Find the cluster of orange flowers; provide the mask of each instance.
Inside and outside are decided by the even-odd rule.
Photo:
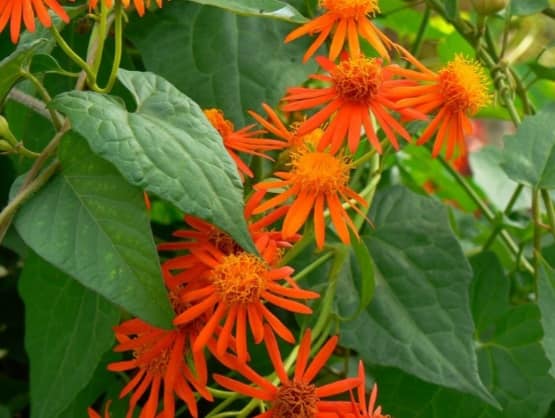
[[[174,232],[181,241],[159,245],[159,250],[179,253],[162,264],[162,272],[175,315],[172,330],[159,329],[139,319],[128,320],[115,328],[117,343],[115,351],[132,353],[132,359],[109,364],[109,371],[134,373],[119,395],[130,396],[127,417],[131,418],[138,403],[144,401],[139,418],[174,417],[177,397],[184,402],[192,416],[198,417],[197,397],[213,400],[208,387],[207,352],[225,366],[237,372],[255,386],[218,374],[213,379],[222,387],[268,403],[269,409],[257,416],[277,418],[354,417],[384,418],[376,404],[377,389],[374,385],[368,404],[365,399],[365,380],[362,365],[357,376],[317,387],[313,382],[334,351],[338,338],[332,336],[310,362],[311,331],[302,334],[292,378],[283,364],[276,337],[293,344],[296,337],[269,307],[299,314],[311,314],[312,310],[304,301],[320,297],[317,293],[301,288],[292,277],[293,268],[281,264],[282,255],[299,239],[298,233],[311,216],[317,248],[324,247],[327,213],[339,238],[346,244],[359,233],[348,213],[348,208],[365,217],[367,202],[349,187],[352,155],[358,150],[363,134],[378,153],[382,152],[377,126],[394,149],[399,149],[399,137],[411,143],[411,135],[402,124],[409,120],[430,121],[416,142],[422,144],[437,136],[431,153],[435,156],[445,147],[447,159],[466,152],[464,137],[471,130],[470,117],[489,100],[485,75],[477,63],[459,56],[438,72],[432,72],[380,31],[370,20],[378,11],[377,0],[320,0],[323,14],[290,33],[285,42],[292,41],[304,35],[318,35],[304,56],[306,62],[330,36],[329,56],[315,58],[324,72],[311,75],[315,86],[290,88],[283,99],[285,112],[316,111],[301,122],[287,128],[274,109],[264,103],[265,116],[249,112],[264,130],[251,125],[238,130],[216,109],[205,110],[205,115],[219,133],[241,176],[254,177],[253,173],[237,153],[245,153],[269,159],[267,152],[281,150],[288,161],[283,170],[273,173],[273,178],[254,185],[254,192],[245,205],[245,217],[259,256],[245,252],[224,232],[197,218],[184,216],[188,228]],[[11,40],[17,41],[22,20],[29,30],[34,30],[34,14],[46,26],[51,24],[47,6],[65,20],[69,17],[55,0],[5,0],[0,6],[0,30],[11,20]],[[255,344],[264,343],[279,381],[277,386],[249,367],[249,334]],[[360,37],[374,48],[380,58],[368,58],[362,52]],[[414,69],[404,68],[390,62],[393,51],[409,62]],[[150,0],[134,0],[134,6],[141,15]],[[349,400],[325,400],[344,393]],[[89,0],[90,7],[97,7],[97,0]],[[91,409],[89,415],[96,418],[100,415]],[[124,7],[129,7],[129,0],[121,0]],[[105,0],[109,8],[113,0]]]

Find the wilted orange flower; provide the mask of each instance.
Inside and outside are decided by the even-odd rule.
[[[108,400],[105,405],[103,417],[101,417],[99,413],[96,412],[93,408],[89,407],[87,411],[88,413],[89,418],[106,418],[110,418],[109,408],[112,400]]]
[[[285,214],[282,229],[283,237],[287,238],[295,234],[304,224],[312,212],[316,242],[318,248],[322,248],[325,241],[325,230],[324,209],[329,208],[332,222],[340,239],[346,243],[350,242],[349,228],[358,237],[357,230],[341,202],[348,202],[353,209],[362,214],[357,205],[367,206],[367,202],[348,186],[351,166],[348,160],[340,154],[333,155],[327,151],[316,151],[310,146],[296,148],[291,154],[290,171],[273,173],[281,180],[258,183],[253,187],[257,190],[284,189],[280,194],[262,203],[253,212],[258,213],[278,207],[273,211],[281,211],[280,206],[292,198],[293,202]]]
[[[266,327],[266,333],[265,344],[276,374],[281,383],[276,386],[245,364],[236,364],[234,368],[246,378],[252,381],[256,386],[254,387],[223,375],[215,374],[214,378],[218,384],[228,389],[269,403],[269,408],[266,412],[256,415],[257,418],[283,417],[310,418],[336,417],[341,412],[347,413],[352,411],[352,404],[345,402],[322,401],[322,399],[343,393],[361,384],[359,378],[348,378],[318,387],[312,382],[331,356],[339,339],[334,335],[318,352],[309,365],[311,338],[311,333],[308,329],[303,336],[296,361],[294,376],[290,379],[285,370],[276,340],[271,331]]]
[[[450,160],[458,147],[462,156],[467,153],[464,135],[472,132],[472,125],[469,117],[474,115],[478,110],[489,102],[488,81],[484,70],[477,62],[458,55],[437,73],[429,72],[424,79],[433,82],[427,85],[398,87],[392,93],[392,97],[399,99],[397,103],[399,108],[412,107],[420,112],[427,113],[438,110],[437,114],[426,128],[418,140],[417,144],[422,144],[430,140],[435,132],[437,132],[432,154],[435,158],[446,143],[446,158]]]
[[[407,80],[393,79],[394,75],[402,71],[400,67],[393,65],[382,66],[381,59],[361,57],[345,59],[336,65],[325,57],[317,57],[317,61],[321,67],[328,71],[330,75],[313,75],[310,77],[332,84],[327,88],[307,88],[299,87],[289,88],[283,100],[288,103],[282,107],[287,111],[307,110],[322,105],[326,105],[304,122],[297,130],[297,135],[304,135],[317,128],[331,118],[317,149],[322,150],[331,144],[331,152],[335,153],[343,144],[346,137],[350,151],[354,153],[358,147],[363,127],[371,144],[381,153],[382,148],[374,130],[370,116],[373,115],[392,145],[398,150],[397,133],[409,142],[412,138],[402,125],[390,115],[388,109],[395,110],[396,106],[389,98],[389,92],[392,88],[413,84]],[[407,115],[415,117],[414,112],[407,108]]]
[[[239,172],[253,178],[253,172],[241,159],[237,154],[238,151],[268,159],[272,159],[263,152],[265,151],[280,149],[284,148],[287,144],[281,141],[256,137],[264,132],[260,130],[252,131],[254,125],[247,126],[237,131],[234,130],[234,126],[232,122],[224,118],[223,111],[216,109],[206,109],[204,113],[212,125],[219,133],[223,140],[223,144],[231,157],[235,162],[238,168]]]
[[[3,31],[7,24],[10,20],[10,36],[13,43],[18,43],[22,21],[29,32],[35,32],[35,14],[38,18],[44,27],[49,27],[53,24],[47,9],[53,10],[65,23],[69,22],[69,17],[57,0],[2,0],[0,3],[0,32]]]
[[[202,247],[191,250],[193,255],[204,267],[203,271],[196,269],[192,275],[178,263],[174,263],[172,267],[181,269],[177,274],[183,289],[180,295],[180,301],[190,306],[174,319],[175,326],[182,326],[190,323],[203,314],[210,318],[203,326],[193,345],[193,352],[202,351],[209,339],[219,328],[219,323],[224,322],[219,333],[216,351],[220,356],[229,348],[235,349],[241,362],[248,359],[247,340],[247,323],[256,343],[260,343],[264,336],[263,324],[268,323],[281,338],[291,343],[296,340],[291,332],[267,307],[268,303],[295,313],[309,314],[313,311],[308,306],[292,299],[311,299],[319,297],[318,293],[301,289],[291,277],[293,269],[287,266],[276,268],[271,265],[275,260],[275,248],[269,239],[260,239],[255,242],[261,257],[242,251],[235,253],[226,254],[216,247],[205,243]],[[283,280],[290,286],[286,287],[279,282]]]
[[[207,374],[206,360],[203,353],[192,353],[192,359],[195,367],[193,372],[189,367],[185,356],[190,355],[190,348],[198,334],[201,321],[206,321],[207,317],[203,316],[199,320],[171,330],[157,328],[139,319],[131,319],[114,328],[115,333],[118,344],[113,350],[120,352],[129,351],[133,353],[134,359],[116,362],[107,365],[110,371],[118,372],[136,370],[135,375],[123,389],[120,394],[121,399],[132,392],[126,417],[131,418],[139,400],[148,392],[148,398],[142,409],[141,418],[153,418],[157,416],[160,393],[162,391],[163,407],[162,411],[165,418],[173,418],[175,414],[175,394],[187,404],[190,414],[194,417],[198,416],[196,401],[191,387],[205,399],[212,400],[212,395],[206,390]]]
[[[320,0],[320,5],[327,11],[322,15],[294,30],[284,39],[286,43],[308,34],[319,34],[303,57],[303,62],[307,61],[333,32],[329,56],[330,60],[335,60],[341,52],[346,41],[348,42],[350,55],[357,58],[360,54],[359,34],[372,45],[379,55],[389,60],[388,50],[395,44],[376,27],[367,16],[373,16],[379,12],[378,0]]]

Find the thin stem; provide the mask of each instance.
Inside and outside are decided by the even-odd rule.
[[[423,14],[415,40],[411,47],[411,54],[416,57],[419,53],[421,48],[425,33],[428,27],[430,17],[431,13],[431,9],[426,3]],[[408,69],[411,65],[409,61],[405,61],[405,67]]]
[[[541,237],[542,229],[540,224],[541,222],[541,214],[539,202],[540,194],[540,190],[535,188],[534,188],[532,192],[532,213],[534,228],[534,236],[533,240],[534,246],[533,259],[534,263],[535,279],[535,290],[537,295],[537,275],[539,271],[539,265],[541,254]]]
[[[123,20],[122,7],[120,3],[116,1],[115,10],[115,50],[113,62],[111,71],[108,82],[105,88],[100,91],[108,94],[111,91],[117,79],[117,75],[121,62],[122,55],[123,35]],[[101,46],[103,43],[101,41]]]
[[[523,184],[519,184],[515,189],[508,202],[503,212],[504,215],[507,216],[510,214],[517,200],[524,188]],[[485,251],[492,245],[500,231],[503,229],[503,225],[499,225],[495,227],[491,234],[486,241],[482,248],[482,251]]]
[[[553,19],[555,19],[555,8],[547,8],[542,11],[543,14]]]
[[[511,18],[510,7],[508,7],[505,12],[505,17],[503,33],[501,51],[499,55],[499,59],[502,59],[507,51],[508,39]]]
[[[44,102],[14,87],[9,93],[8,98],[30,109],[41,116],[53,122],[51,115],[45,105]]]
[[[101,65],[106,37],[107,33],[107,21],[108,9],[104,1],[100,0],[100,13],[98,17],[97,22],[95,25],[95,29],[97,32],[96,36],[98,40],[98,46],[96,50],[94,60],[92,66],[93,73],[97,76]]]
[[[374,155],[376,155],[377,150],[374,147],[373,149],[363,155],[356,160],[351,163],[352,168],[353,167],[358,167],[366,162],[371,160]]]
[[[0,225],[5,225],[10,221],[17,210],[29,197],[43,186],[57,170],[60,165],[59,161],[55,161],[30,183],[26,187],[22,187],[22,191],[16,195],[14,199],[10,201],[8,205],[4,208],[0,214]]]
[[[301,280],[307,276],[309,274],[315,270],[331,258],[332,258],[333,254],[332,252],[328,252],[323,255],[307,266],[302,270],[298,273],[293,276],[293,279],[297,282]]]
[[[490,223],[495,224],[496,222],[496,215],[474,190],[470,184],[448,163],[447,163],[443,157],[438,157],[443,166],[446,168],[468,195],[480,209]],[[524,268],[533,274],[535,270],[525,258],[519,259],[519,248],[507,231],[501,229],[499,233],[500,233],[502,239],[511,253],[514,255],[516,263],[522,263],[522,267]]]
[[[52,100],[50,95],[46,89],[40,81],[31,73],[25,70],[21,71],[21,75],[31,81],[41,96],[46,105],[46,109],[47,109],[51,117],[52,122],[56,130],[60,130],[62,125],[62,119],[57,113],[54,109],[49,108],[48,105]]]
[[[58,45],[70,59],[76,63],[86,74],[88,83],[91,87],[95,86],[96,82],[96,77],[91,67],[69,46],[65,40],[61,35],[55,25],[50,26],[50,30],[54,37]]]
[[[550,228],[551,233],[555,238],[555,211],[552,199],[548,191],[544,189],[541,190],[541,195],[547,212],[547,216]]]

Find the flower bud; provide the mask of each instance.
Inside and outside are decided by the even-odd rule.
[[[496,13],[504,9],[508,5],[508,0],[471,0],[474,8],[478,14],[483,15],[488,15]]]

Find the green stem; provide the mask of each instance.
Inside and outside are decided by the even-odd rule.
[[[532,213],[534,228],[534,236],[533,241],[534,245],[533,262],[534,260],[535,282],[535,290],[537,296],[537,275],[539,271],[539,265],[541,254],[541,235],[542,231],[541,224],[541,214],[539,202],[540,196],[540,190],[535,188],[532,191]]]
[[[21,75],[29,80],[35,87],[41,96],[43,100],[47,106],[46,107],[51,117],[53,123],[56,130],[60,130],[62,125],[62,121],[60,117],[55,110],[51,109],[48,105],[52,100],[50,95],[46,89],[40,81],[31,73],[26,70],[21,71]]]
[[[116,2],[115,9],[115,52],[110,75],[107,84],[105,88],[99,90],[99,92],[104,93],[109,93],[112,89],[117,79],[117,75],[121,62],[122,55],[123,37],[123,18],[122,7],[120,2]],[[101,46],[103,43],[101,41]]]
[[[10,221],[17,210],[28,198],[42,187],[58,169],[60,165],[59,161],[55,161],[30,183],[19,192],[0,213],[0,225],[6,225]]]
[[[555,239],[555,212],[553,202],[550,195],[548,191],[542,188],[541,192],[542,198],[547,211],[547,215],[551,233],[554,237]]]
[[[311,263],[298,273],[293,276],[293,279],[297,282],[301,280],[316,269],[329,260],[333,256],[333,252],[328,252],[323,255]]]
[[[107,21],[108,9],[104,1],[100,0],[100,13],[92,36],[96,35],[98,42],[98,46],[96,50],[94,60],[92,66],[92,70],[95,75],[95,79],[97,77],[101,65],[106,37],[107,33]]]
[[[76,63],[86,74],[88,84],[92,89],[96,84],[96,77],[91,67],[69,46],[65,40],[61,35],[55,25],[50,26],[50,30],[56,41],[58,45],[70,59]]]
[[[510,198],[510,199],[503,212],[504,215],[507,216],[510,214],[517,200],[524,188],[523,184],[519,184],[515,189],[513,193]],[[486,241],[482,248],[482,251],[486,251],[492,245],[500,231],[504,228],[503,225],[499,225],[495,227],[491,234]]]
[[[312,222],[308,220],[305,224],[301,240],[296,243],[293,247],[286,252],[280,263],[282,266],[286,266],[311,244],[313,242],[314,234]]]
[[[428,26],[431,13],[431,9],[427,4],[425,6],[423,14],[415,40],[411,47],[411,54],[416,57],[419,53],[421,48],[424,37],[426,31]],[[410,67],[410,62],[406,61],[405,65],[406,69]]]

